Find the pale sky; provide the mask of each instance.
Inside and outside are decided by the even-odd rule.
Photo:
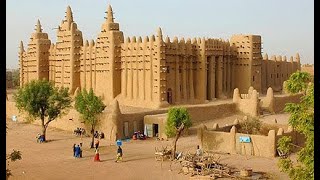
[[[110,2],[114,12],[115,21],[120,23],[120,29],[124,32],[124,36],[144,36],[155,34],[157,27],[161,27],[163,32],[164,37],[169,36],[172,40],[174,36],[187,38],[200,37],[230,39],[232,34],[256,34],[262,36],[263,46],[263,52],[269,55],[285,55],[288,57],[293,56],[299,51],[302,64],[314,62],[314,0],[270,0],[266,1],[258,0],[229,0],[225,1],[211,0],[163,0],[159,1],[145,0],[27,0],[6,0],[6,56],[7,68],[18,68],[18,52],[20,41],[24,41],[25,49],[32,32],[34,32],[36,22],[39,18],[44,32],[48,33],[51,42],[56,42],[56,28],[64,18],[67,5],[70,5],[73,12],[74,20],[83,34],[84,40],[96,39],[104,19],[107,6]]]

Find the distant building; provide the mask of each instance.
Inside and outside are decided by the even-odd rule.
[[[311,74],[313,77],[314,75],[314,64],[303,64],[301,67],[301,71],[303,72],[307,72]]]
[[[58,27],[56,44],[51,43],[46,32],[42,32],[40,21],[37,22],[35,31],[32,35],[26,51],[21,41],[19,56],[20,66],[20,81],[22,85],[34,79],[47,79],[53,81],[56,86],[68,87],[73,94],[77,89],[93,89],[96,94],[102,97],[107,104],[117,97],[120,104],[125,105],[152,108],[162,107],[172,104],[188,104],[203,103],[221,98],[231,97],[234,88],[239,88],[240,93],[245,93],[250,86],[262,93],[266,92],[267,88],[271,87],[276,91],[282,90],[282,83],[294,72],[300,69],[300,58],[298,53],[294,61],[292,56],[288,62],[285,56],[273,56],[269,59],[267,54],[262,59],[261,48],[261,35],[235,35],[231,37],[230,42],[221,39],[207,38],[179,39],[175,37],[171,41],[169,37],[164,38],[161,29],[156,30],[158,34],[145,37],[129,37],[125,39],[118,23],[114,21],[112,7],[108,6],[106,19],[103,23],[96,41],[83,40],[82,34],[73,19],[71,8],[68,5],[65,18]]]

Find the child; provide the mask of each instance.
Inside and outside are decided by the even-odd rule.
[[[117,155],[116,161],[114,162],[118,162],[119,160],[122,161],[122,154],[123,156],[122,150],[120,146],[118,146]]]

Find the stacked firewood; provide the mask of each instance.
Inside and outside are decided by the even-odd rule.
[[[170,158],[172,151],[171,149],[166,146],[166,147],[161,146],[163,147],[159,148],[155,147],[155,159],[158,161],[162,161],[167,159],[171,159]]]
[[[213,154],[209,153],[205,153],[201,156],[197,156],[196,154],[189,153],[185,153],[187,154],[183,155],[180,161],[181,167],[182,167],[179,173],[189,174],[190,172],[191,176],[196,176],[194,175],[200,176],[207,177],[212,179],[226,177],[234,177],[230,174],[232,174],[232,169],[226,165],[224,165],[220,163],[219,162],[220,157],[218,157]]]

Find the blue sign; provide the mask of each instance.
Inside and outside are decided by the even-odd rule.
[[[121,146],[122,145],[122,141],[121,140],[117,140],[116,142],[117,146]]]
[[[250,143],[251,141],[250,137],[248,136],[240,136],[240,142],[245,143]]]

